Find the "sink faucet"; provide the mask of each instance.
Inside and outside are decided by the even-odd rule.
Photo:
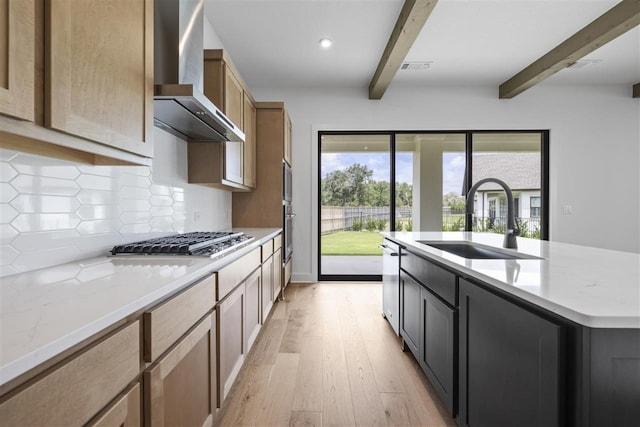
[[[516,236],[519,236],[520,231],[515,222],[514,209],[514,202],[512,192],[506,183],[496,178],[485,178],[475,183],[469,191],[466,201],[466,213],[470,216],[473,212],[473,204],[474,196],[478,188],[483,184],[489,182],[493,182],[502,186],[506,194],[507,200],[507,225],[505,230],[505,234],[503,246],[505,248],[517,249],[517,245]]]

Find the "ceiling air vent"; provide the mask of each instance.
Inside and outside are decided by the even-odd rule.
[[[421,71],[429,69],[431,65],[434,62],[430,61],[428,62],[408,62],[402,63],[401,67],[400,68],[401,70],[416,71]]]
[[[578,69],[583,68],[590,65],[594,65],[599,63],[603,61],[599,59],[582,59],[567,65],[567,68]]]

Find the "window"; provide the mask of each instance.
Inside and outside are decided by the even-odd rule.
[[[530,213],[531,217],[536,218],[540,218],[540,212],[541,202],[540,197],[531,197],[530,200]]]

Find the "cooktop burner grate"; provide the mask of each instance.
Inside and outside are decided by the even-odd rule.
[[[120,245],[115,246],[111,251],[111,255],[188,255],[211,256],[240,245],[253,239],[241,232],[191,232],[189,233],[179,234]]]

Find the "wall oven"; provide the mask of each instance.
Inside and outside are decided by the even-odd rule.
[[[283,161],[283,201],[291,203],[292,199],[292,174],[291,167],[287,163]]]
[[[283,232],[284,249],[283,258],[283,262],[286,264],[290,258],[293,252],[292,247],[292,231],[293,219],[296,215],[292,212],[292,208],[290,202],[283,202],[283,223],[284,227]]]

